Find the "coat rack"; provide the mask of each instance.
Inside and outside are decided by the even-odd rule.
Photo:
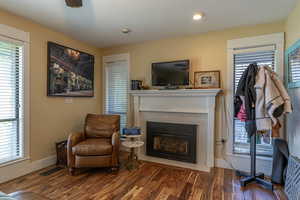
[[[242,187],[244,187],[249,184],[254,182],[261,185],[270,190],[273,191],[273,185],[272,183],[265,180],[264,179],[264,174],[262,173],[256,173],[256,134],[252,134],[251,138],[250,147],[251,165],[251,169],[250,174],[246,172],[238,171],[236,171],[236,175],[241,177],[245,177],[240,180],[240,182]]]

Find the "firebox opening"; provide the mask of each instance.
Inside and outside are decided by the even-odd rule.
[[[196,147],[197,129],[197,125],[168,123],[156,122],[147,121],[147,126],[147,152],[146,150],[147,155],[152,156],[164,158],[172,160],[176,160],[186,162],[196,163]]]

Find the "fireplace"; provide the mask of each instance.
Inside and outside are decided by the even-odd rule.
[[[146,151],[147,155],[157,157],[173,160],[181,161],[185,162],[196,163],[196,153],[197,125],[183,124],[168,123],[156,122],[147,121],[147,139],[146,144],[147,142]]]

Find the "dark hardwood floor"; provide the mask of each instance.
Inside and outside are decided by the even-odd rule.
[[[41,176],[40,173],[48,170],[54,167],[50,167],[0,185],[0,191],[8,193],[23,190],[39,193],[53,200],[103,200],[116,199],[129,200],[227,200],[231,199],[240,200],[280,200],[285,198],[281,189],[277,187],[273,193],[255,185],[250,185],[245,190],[241,189],[237,178],[232,170],[216,168],[210,173],[206,173],[182,168],[174,167],[148,162],[143,162],[139,169],[130,172],[123,168],[117,172],[111,173],[106,169],[95,169],[83,172],[76,176],[69,176],[67,169],[60,170],[48,176]]]

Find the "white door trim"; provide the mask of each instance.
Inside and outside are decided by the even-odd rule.
[[[21,159],[15,161],[11,161],[7,163],[0,164],[0,173],[7,168],[11,168],[12,165],[25,160],[30,160],[30,33],[19,29],[2,24],[0,24],[0,40],[1,40],[21,45],[24,49],[23,62],[24,66],[23,71],[23,93],[24,91],[23,97],[24,101],[23,105],[24,117],[23,138],[23,155]]]
[[[251,160],[249,155],[243,155],[233,154],[233,129],[232,125],[233,111],[233,104],[232,99],[234,91],[233,86],[233,56],[235,51],[239,51],[242,49],[253,48],[271,45],[274,45],[276,50],[275,70],[283,80],[284,70],[284,33],[275,33],[273,34],[263,35],[259,36],[243,38],[230,40],[227,41],[227,61],[228,75],[227,73],[228,81],[228,89],[226,93],[227,110],[226,113],[229,113],[229,124],[227,124],[229,133],[228,136],[223,136],[227,138],[226,147],[226,153],[222,154],[227,158],[223,158],[230,161],[237,169],[241,170],[245,170],[248,164],[245,165],[245,160],[247,161]],[[271,170],[272,159],[269,159],[263,156],[260,160],[258,156],[257,163],[257,170],[260,171],[267,172]]]

